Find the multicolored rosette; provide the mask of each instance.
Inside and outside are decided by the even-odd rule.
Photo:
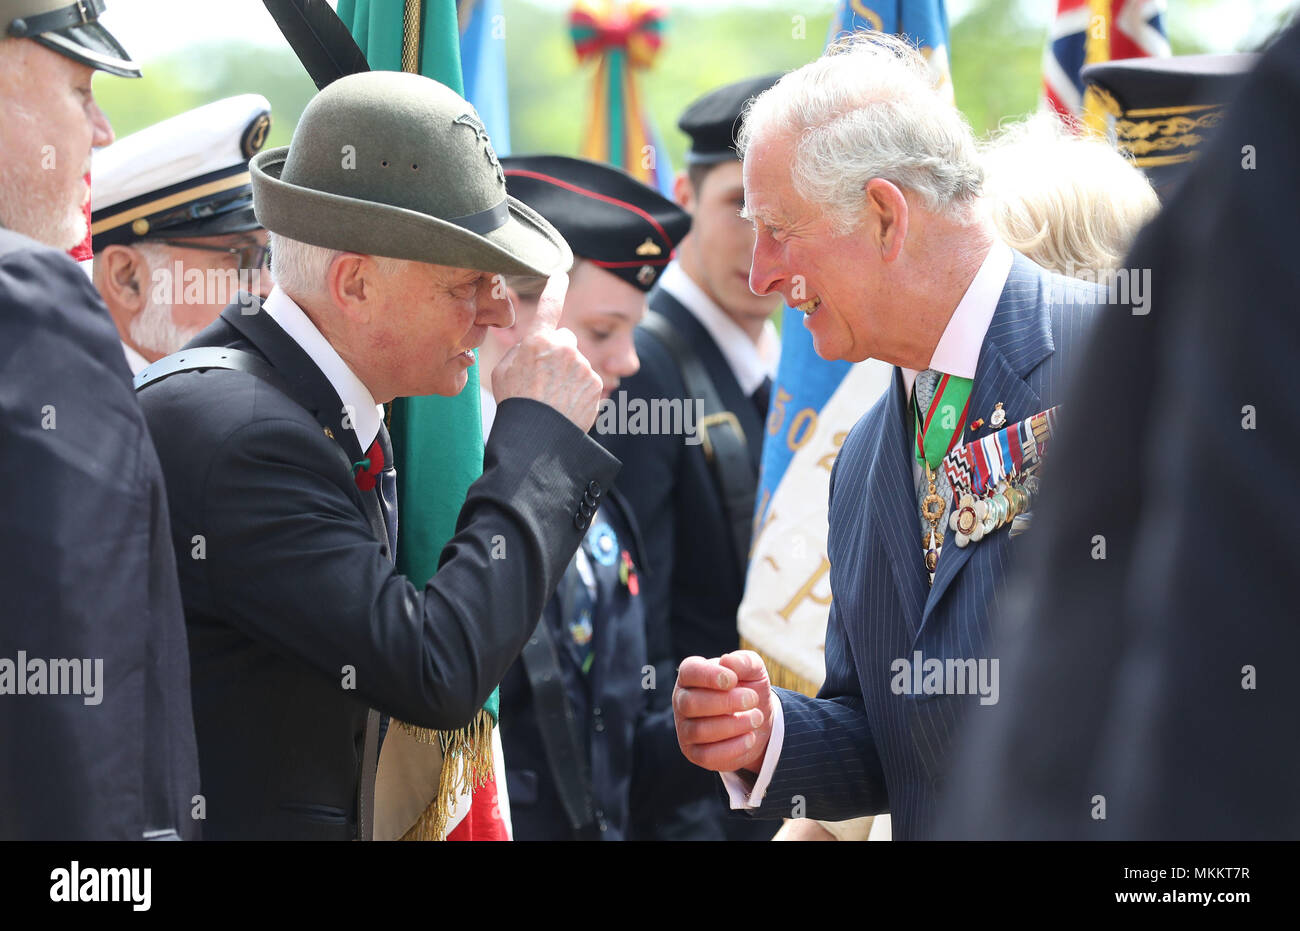
[[[579,62],[597,61],[590,110],[580,154],[589,159],[619,166],[639,180],[662,192],[672,176],[667,157],[645,107],[634,72],[650,68],[660,51],[667,12],[662,4],[648,0],[636,0],[626,3],[615,0],[578,0],[569,16],[570,30]],[[656,157],[646,158],[649,151],[657,153]]]

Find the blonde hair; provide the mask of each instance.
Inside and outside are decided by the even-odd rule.
[[[981,149],[985,175],[984,206],[1000,239],[1047,269],[1073,277],[1083,270],[1094,275],[1119,267],[1137,230],[1160,208],[1155,192],[1142,172],[1101,138],[1084,133],[1076,135],[1052,114],[1040,113],[1003,128]]]

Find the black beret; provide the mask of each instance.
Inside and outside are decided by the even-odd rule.
[[[735,141],[740,128],[740,120],[749,101],[771,87],[782,75],[777,73],[743,80],[714,89],[690,104],[682,114],[677,126],[692,139],[686,158],[689,164],[707,164],[738,158]]]
[[[1227,54],[1115,60],[1087,66],[1080,72],[1089,92],[1099,97],[1106,112],[1116,147],[1129,156],[1146,174],[1163,198],[1195,157],[1199,147],[1223,118],[1223,109],[1259,56],[1251,54]]]
[[[501,157],[508,193],[539,213],[561,233],[575,254],[615,274],[644,291],[650,291],[669,260],[674,249],[690,228],[691,217],[677,205],[619,168],[583,159],[554,155]]]

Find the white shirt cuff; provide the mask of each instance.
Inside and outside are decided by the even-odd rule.
[[[772,728],[768,744],[757,779],[752,788],[748,787],[745,779],[736,772],[724,772],[719,774],[729,797],[731,810],[741,810],[760,807],[779,759],[783,742],[784,730],[783,711],[778,697],[774,705]]]

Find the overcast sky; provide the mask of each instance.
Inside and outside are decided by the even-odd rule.
[[[143,62],[184,45],[208,39],[244,39],[252,43],[275,45],[283,41],[261,0],[109,0],[103,22],[117,36],[132,57]],[[1251,26],[1259,12],[1267,15],[1296,6],[1296,0],[1219,0],[1198,16],[1197,31],[1214,51],[1233,51],[1243,39],[1254,37]],[[767,4],[795,10],[800,7],[825,12],[833,3],[829,0],[801,4],[796,0],[770,0]],[[1041,11],[1044,29],[1055,8],[1055,0],[1021,0],[1027,10]],[[973,0],[948,0],[949,20],[956,20],[973,5]],[[691,8],[736,5],[736,0],[689,0]],[[571,0],[536,0],[542,5],[553,6],[560,12],[572,6]],[[1170,15],[1179,15],[1178,0],[1170,0]],[[679,0],[684,7],[688,0]]]

